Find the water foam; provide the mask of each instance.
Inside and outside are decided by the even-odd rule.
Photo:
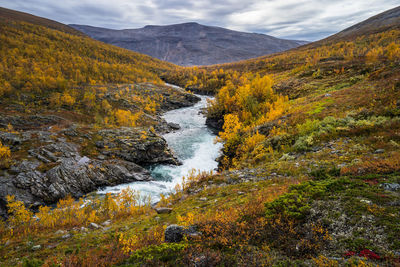
[[[206,107],[207,99],[211,97],[203,96],[199,96],[202,100],[194,106],[170,111],[164,114],[163,117],[168,122],[178,123],[182,128],[178,131],[164,135],[170,147],[178,158],[182,161],[183,165],[179,166],[162,165],[152,166],[151,171],[154,181],[146,182],[134,182],[105,188],[98,191],[99,194],[112,193],[118,193],[123,189],[129,187],[134,190],[141,192],[142,195],[150,195],[152,201],[158,201],[161,194],[167,195],[174,189],[176,185],[182,183],[182,177],[187,175],[193,169],[201,171],[209,171],[213,170],[218,166],[215,160],[218,156],[222,145],[214,142],[215,136],[205,125],[205,117],[200,112],[202,108]]]

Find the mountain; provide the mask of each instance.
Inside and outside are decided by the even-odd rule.
[[[347,28],[342,31],[327,38],[327,40],[340,39],[348,39],[356,37],[361,35],[370,34],[381,32],[394,29],[400,29],[400,5],[398,7],[391,9],[379,14],[365,20],[348,28]]]
[[[81,25],[72,24],[70,26],[98,40],[121,47],[142,53],[183,66],[200,65],[209,65],[237,61],[261,56],[290,49],[308,43],[305,41],[285,40],[262,34],[240,32],[217,27],[206,26],[193,22],[187,23],[164,26],[157,26],[149,25],[139,29],[129,29],[117,30]]]

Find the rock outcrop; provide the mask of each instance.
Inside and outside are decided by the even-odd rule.
[[[223,130],[223,128],[224,120],[222,118],[218,118],[208,117],[206,119],[206,124],[211,130],[217,134],[219,134],[217,133]]]
[[[46,126],[38,130],[26,130],[21,133],[0,131],[0,140],[14,151],[23,154],[20,160],[13,162],[12,167],[6,170],[0,170],[0,215],[6,216],[6,195],[15,195],[16,199],[24,202],[28,207],[35,208],[41,205],[54,203],[68,195],[78,198],[101,187],[137,181],[144,181],[151,180],[150,174],[143,166],[153,164],[180,164],[169,149],[165,139],[154,132],[124,127],[100,130],[96,132],[84,133],[74,125],[58,132],[44,131],[49,128],[46,121]],[[96,151],[94,155],[89,155],[84,152],[91,142]],[[41,124],[35,124],[28,122],[30,128],[38,128]],[[9,116],[6,121],[18,121]],[[20,128],[27,129],[21,121]],[[30,148],[23,153],[25,146]]]
[[[128,128],[120,128],[118,129],[108,129],[99,131],[98,133],[102,138],[102,140],[96,142],[96,147],[101,150],[101,153],[108,156],[115,156],[125,160],[139,164],[149,165],[150,164],[163,163],[177,165],[181,163],[173,156],[171,151],[169,150],[165,139],[150,131],[149,131],[144,134],[140,132],[135,132]]]
[[[34,208],[42,205],[54,203],[60,199],[70,195],[76,198],[81,197],[90,192],[95,190],[100,187],[107,186],[136,181],[151,180],[150,174],[147,170],[133,162],[121,159],[109,159],[103,160],[93,159],[79,155],[79,145],[67,142],[57,142],[30,150],[30,160],[24,160],[11,168],[0,176],[0,213],[5,216],[5,197],[8,195],[15,195],[17,199],[22,201],[28,206]]]

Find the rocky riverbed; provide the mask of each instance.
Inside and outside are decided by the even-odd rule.
[[[65,116],[44,114],[26,115],[1,114],[0,121],[0,141],[11,149],[12,159],[10,166],[0,171],[0,216],[6,216],[6,195],[13,195],[33,209],[41,205],[52,204],[69,195],[78,198],[101,187],[137,181],[148,181],[152,179],[150,172],[143,167],[153,164],[167,164],[178,165],[182,163],[175,157],[161,133],[169,132],[179,129],[178,125],[168,123],[159,116],[165,111],[192,105],[199,101],[198,97],[175,89],[172,99],[171,93],[165,93],[164,98],[159,115],[151,116],[153,122],[157,121],[154,128],[150,127],[123,127],[99,129],[78,123]],[[12,129],[6,129],[11,125]]]

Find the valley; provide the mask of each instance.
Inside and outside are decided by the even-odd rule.
[[[92,39],[76,27],[0,7],[0,216],[0,266],[398,266],[400,262],[400,26],[400,7],[396,7],[321,40],[288,50],[224,64],[183,67]]]

